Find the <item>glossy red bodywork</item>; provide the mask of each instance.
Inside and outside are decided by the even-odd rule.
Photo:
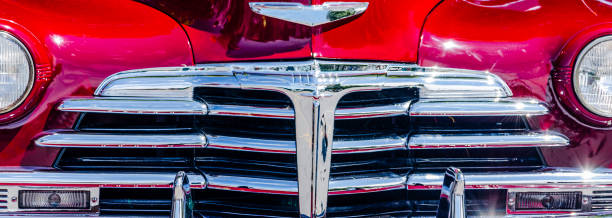
[[[193,45],[196,63],[203,63],[248,60],[309,58],[314,57],[346,59],[362,59],[412,62],[416,62],[420,31],[426,16],[440,0],[422,0],[416,1],[394,0],[375,1],[359,0],[355,1],[370,2],[368,10],[362,15],[313,28],[259,15],[250,10],[247,2],[267,1],[261,0],[217,1],[211,0],[190,0],[177,3],[171,0],[139,0],[144,3],[167,13],[183,25],[190,38]],[[275,2],[297,2],[308,5],[309,0],[283,0]],[[330,0],[313,0],[311,4],[321,4]]]
[[[27,115],[13,120],[9,123],[0,125],[0,166],[51,166],[59,149],[37,147],[32,144],[32,139],[44,129],[55,128],[71,128],[76,118],[76,114],[57,112],[55,107],[62,98],[73,96],[90,96],[103,79],[116,72],[130,69],[163,66],[193,65],[192,52],[189,41],[181,26],[165,14],[140,3],[128,1],[61,1],[19,1],[3,1],[0,5],[0,17],[8,22],[2,22],[2,30],[7,30],[20,37],[31,50],[35,48],[40,49],[40,53],[49,55],[35,55],[35,64],[40,65],[49,64],[53,77],[48,84],[44,93],[35,97],[40,98],[35,109],[29,111]]]
[[[440,0],[420,0],[416,1],[396,0],[379,1],[375,0],[370,0],[368,9],[359,17],[325,25],[314,28],[312,43],[312,49],[313,57],[345,59],[355,59],[408,62],[416,62],[421,28],[426,17]],[[320,4],[324,2],[330,2],[336,0],[313,0],[313,4]]]
[[[567,83],[552,80],[551,72],[567,72],[572,69],[575,57],[582,47],[596,36],[612,31],[612,4],[605,0],[447,0],[441,3],[437,0],[371,0],[369,7],[364,14],[348,19],[312,28],[258,15],[250,11],[247,0],[227,1],[199,0],[175,1],[168,0],[112,1],[33,1],[3,1],[0,5],[0,18],[27,29],[34,39],[23,38],[28,43],[39,42],[54,75],[38,102],[38,106],[20,118],[0,126],[0,165],[15,166],[50,166],[58,150],[34,146],[31,142],[36,135],[46,129],[71,128],[77,114],[57,112],[54,108],[61,99],[73,96],[91,96],[98,84],[108,75],[123,70],[163,66],[172,66],[216,62],[317,58],[390,61],[416,63],[426,66],[438,66],[491,71],[506,81],[516,96],[537,98],[548,103],[551,114],[531,119],[532,124],[546,130],[558,131],[572,138],[569,148],[543,148],[542,153],[550,166],[574,166],[586,168],[609,165],[612,158],[612,130],[589,121],[589,116],[574,110],[582,110],[571,97],[555,95],[561,89],[568,89]],[[327,0],[312,0],[312,4],[319,4]],[[286,0],[307,4],[307,0]]]

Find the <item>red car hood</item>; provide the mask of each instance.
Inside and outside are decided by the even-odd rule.
[[[362,15],[315,27],[310,27],[256,14],[250,8],[248,3],[262,0],[234,0],[230,1],[202,0],[139,0],[142,2],[164,12],[182,24],[191,41],[194,52],[195,63],[275,59],[322,58],[361,59],[412,62],[416,61],[421,28],[426,17],[440,0],[420,0],[416,1],[396,0],[370,0],[368,9]],[[310,0],[270,0],[274,2],[299,2],[308,6]],[[328,0],[311,0],[313,5],[322,4]]]

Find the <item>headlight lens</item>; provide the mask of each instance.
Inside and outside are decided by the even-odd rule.
[[[574,88],[580,102],[590,111],[598,115],[608,117],[612,117],[612,36],[606,36],[593,41],[583,49],[578,57],[573,77]]]
[[[32,59],[26,47],[16,38],[5,32],[0,32],[0,113],[5,113],[19,106],[27,96],[32,86],[34,78],[34,72]]]

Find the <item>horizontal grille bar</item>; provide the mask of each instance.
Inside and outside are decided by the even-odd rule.
[[[541,133],[539,132],[533,132],[531,133],[500,133],[478,134],[418,134],[411,136],[408,145],[409,149],[433,149],[456,148],[485,148],[502,147],[506,148],[515,147],[546,147],[565,146],[569,145],[569,139],[561,134],[550,132]]]
[[[105,147],[130,148],[211,148],[244,151],[276,153],[295,153],[295,141],[285,140],[273,140],[213,135],[206,135],[195,133],[142,134],[102,133],[79,132],[73,131],[64,131],[49,134],[40,138],[35,141],[36,145],[47,147],[78,147],[103,148]],[[390,137],[386,138],[379,138],[356,140],[337,139],[333,144],[333,153],[365,152],[384,151],[388,150],[405,149],[406,139],[399,137]]]
[[[120,188],[171,188],[175,177],[177,173],[151,172],[119,172],[115,171],[111,172],[76,172],[54,171],[15,171],[10,169],[4,170],[0,169],[0,173],[3,175],[0,179],[0,185],[38,186],[55,187],[97,187]],[[189,180],[192,188],[205,188],[206,180],[202,175],[195,173],[188,173]]]
[[[229,190],[236,191],[274,194],[297,195],[297,181],[293,180],[285,180],[251,177],[227,175],[205,175],[208,183],[207,188],[212,189]],[[390,173],[380,173],[376,174],[363,175],[358,177],[351,177],[331,178],[329,184],[329,195],[349,194],[353,194],[383,191],[397,189],[405,189],[406,177]]]
[[[246,151],[262,152],[277,153],[288,153],[295,154],[295,141],[283,140],[275,140],[257,139],[237,137],[225,136],[218,136],[209,136],[207,137],[209,141],[208,147],[212,148],[233,150]]]
[[[410,102],[405,102],[407,103],[389,105],[368,107],[354,108],[341,108],[336,110],[335,115],[335,119],[351,119],[372,118],[383,117],[396,116],[407,115],[408,108],[410,107]]]
[[[464,172],[466,189],[497,189],[520,188],[549,189],[560,188],[601,188],[612,189],[612,171],[603,168],[599,170],[591,172],[587,172],[572,168],[545,168],[534,171],[520,172]],[[444,174],[440,173],[415,173],[408,176],[407,185],[409,189],[440,189],[442,184]]]
[[[99,97],[95,98],[78,98],[66,99],[59,105],[57,110],[73,112],[121,113],[122,114],[150,114],[193,115],[208,115],[227,116],[250,117],[267,118],[290,119],[294,119],[294,113],[293,109],[289,107],[282,108],[236,105],[230,105],[208,104],[190,100],[145,98],[112,98]],[[390,105],[358,108],[341,108],[336,111],[336,119],[352,119],[382,117],[407,115],[410,102]]]
[[[232,116],[249,117],[271,118],[292,119],[294,118],[294,112],[292,108],[281,108],[261,107],[253,106],[231,105],[209,105],[209,111],[208,115]]]
[[[11,171],[3,170],[0,179],[0,185],[65,186],[86,187],[145,188],[170,188],[176,173],[150,172],[72,172],[50,171]],[[565,169],[549,168],[540,170],[527,172],[501,172],[475,173],[465,172],[466,189],[497,189],[520,188],[594,188],[608,190],[612,190],[612,171],[605,169],[593,172],[583,172],[573,169]],[[406,176],[389,173],[368,174],[352,177],[331,178],[330,183],[330,194],[347,194],[343,191],[348,189],[353,190],[357,193],[361,193],[386,188],[393,188],[399,185],[407,185],[407,189],[441,189],[443,173],[422,173],[418,172]],[[196,189],[204,188],[256,192],[260,190],[264,192],[297,193],[297,181],[266,178],[237,176],[233,175],[202,175],[190,173],[189,178],[192,187]]]
[[[58,110],[74,112],[89,112],[112,113],[135,114],[163,114],[186,115],[200,115],[207,114],[208,110],[205,104],[189,100],[171,99],[160,99],[130,98],[73,98],[64,100],[58,107]]]
[[[377,151],[400,150],[406,150],[406,137],[391,136],[389,137],[380,138],[364,139],[338,139],[334,140],[332,151],[334,153],[349,153],[370,152]]]
[[[514,99],[511,98],[507,99],[466,100],[426,100],[420,101],[412,105],[410,109],[410,116],[505,116],[528,115],[539,115],[546,114],[548,111],[544,104],[536,100],[528,99]]]
[[[260,152],[281,153],[295,153],[295,141],[283,140],[272,140],[212,135],[206,135],[195,133],[149,134],[94,133],[65,131],[53,133],[39,138],[35,143],[40,146],[51,147],[110,147],[133,148],[202,148],[207,147],[221,149]],[[408,149],[435,149],[458,148],[481,148],[504,147],[540,147],[565,146],[569,144],[569,140],[565,136],[552,132],[543,133],[534,132],[522,134],[510,133],[468,134],[417,134],[410,137],[408,143]],[[333,153],[347,153],[370,152],[392,150],[406,150],[406,137],[389,136],[380,138],[357,139],[341,138],[336,139],[332,145]]]
[[[263,107],[253,106],[206,104],[191,100],[165,99],[123,98],[99,98],[65,99],[57,108],[63,111],[80,112],[118,113],[127,114],[162,114],[185,115],[207,115],[270,118],[287,119],[294,119],[293,109],[289,107],[285,108]],[[539,101],[527,99],[475,100],[425,100],[414,103],[407,102],[399,104],[354,108],[338,108],[335,113],[336,120],[385,117],[407,115],[418,117],[441,116],[507,116],[540,115],[547,113],[547,108]]]
[[[36,145],[47,147],[103,147],[138,148],[199,148],[206,147],[207,142],[206,137],[200,134],[190,133],[156,134],[122,134],[100,133],[74,132],[69,131],[64,132],[59,132],[44,136],[35,141]]]

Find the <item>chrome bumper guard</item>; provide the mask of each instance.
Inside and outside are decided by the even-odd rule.
[[[190,189],[217,189],[274,194],[297,195],[297,181],[288,181],[240,177],[199,174],[191,172],[186,173],[180,172],[176,174],[168,173],[114,172],[69,172],[32,170],[10,171],[0,171],[3,175],[0,179],[0,190],[9,190],[5,200],[0,199],[0,208],[0,215],[38,215],[42,216],[91,215],[100,215],[96,209],[88,212],[78,211],[71,213],[45,213],[20,210],[17,205],[18,199],[17,190],[44,189],[62,188],[67,189],[93,189],[92,202],[99,202],[99,188],[173,188],[173,206],[172,217],[187,217],[191,214]],[[569,190],[582,192],[586,200],[597,191],[612,191],[612,170],[604,169],[589,172],[566,168],[551,168],[530,172],[466,173],[462,173],[459,169],[449,168],[445,174],[417,173],[402,176],[389,174],[376,177],[336,179],[329,182],[329,194],[351,194],[398,189],[418,190],[427,189],[441,189],[441,205],[446,205],[438,210],[438,217],[461,217],[465,216],[463,190],[478,189],[499,189],[529,191],[547,190],[553,192],[559,192]],[[609,209],[599,211],[574,211],[565,213],[547,214],[545,216],[579,216],[612,215]],[[513,213],[508,210],[508,216],[544,215],[541,213]],[[93,208],[97,208],[97,204],[91,204]],[[583,203],[591,204],[589,200]]]

